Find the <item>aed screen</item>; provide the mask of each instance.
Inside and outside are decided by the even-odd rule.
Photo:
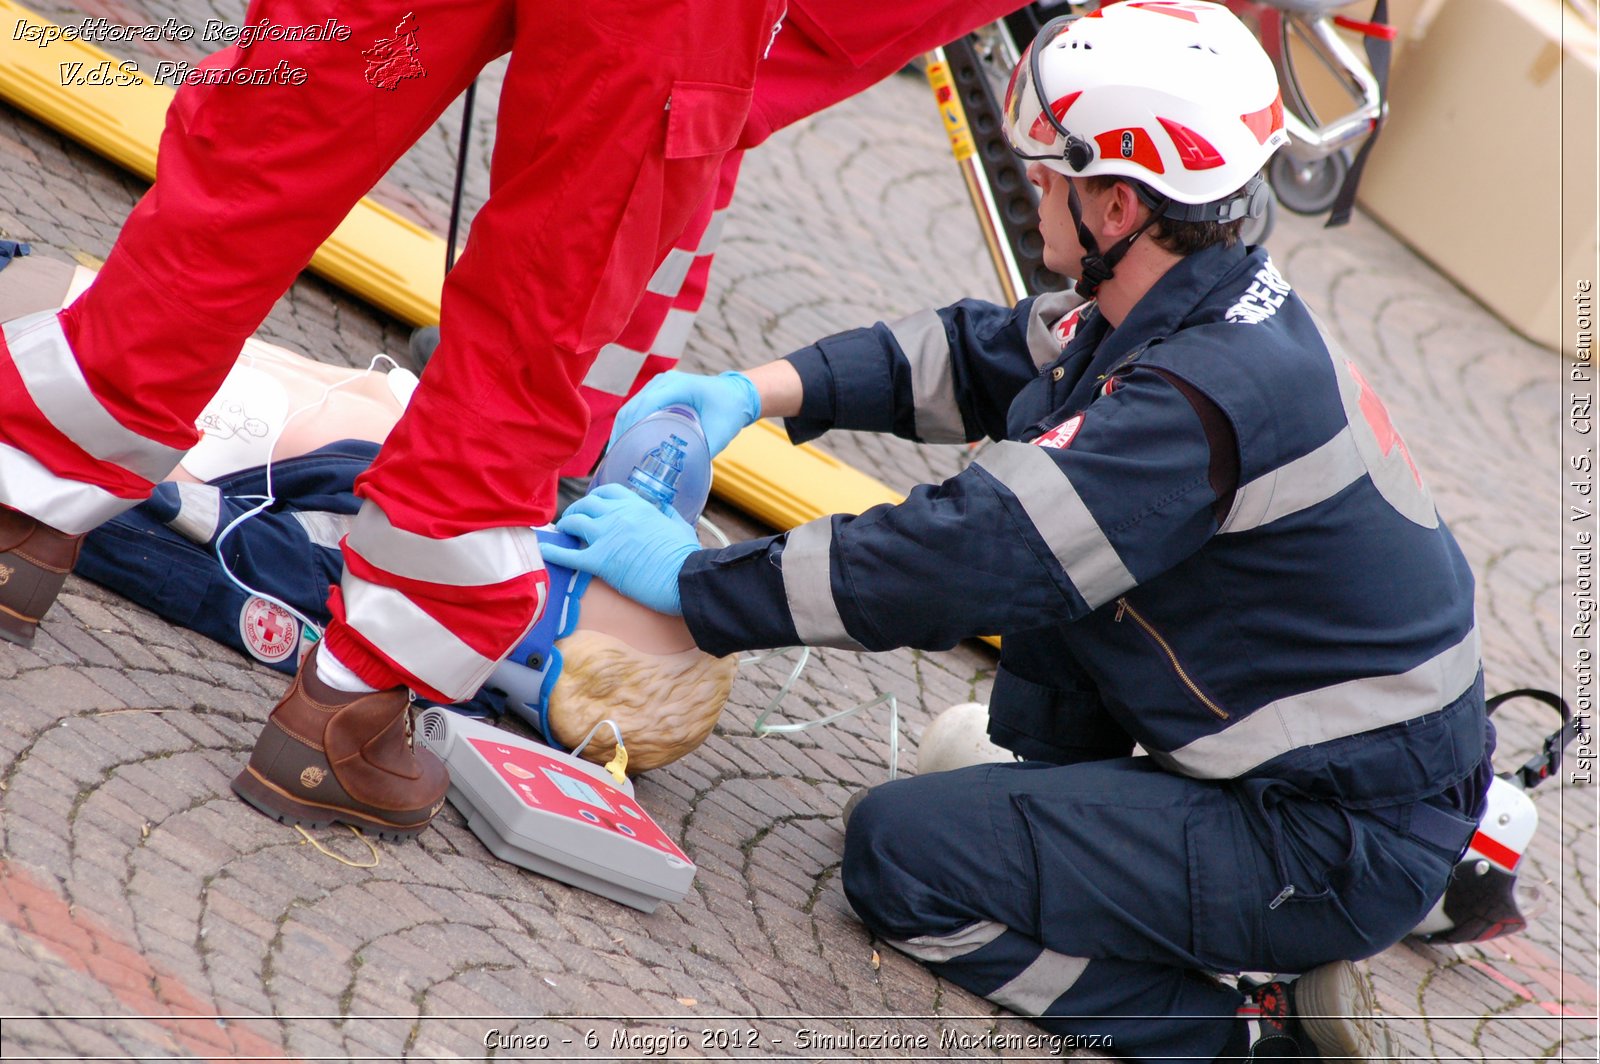
[[[582,780],[543,768],[545,774],[563,794],[570,798],[599,808],[609,812],[614,812],[594,787]]]

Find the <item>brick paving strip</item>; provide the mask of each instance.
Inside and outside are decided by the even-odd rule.
[[[639,798],[700,866],[691,896],[648,917],[494,861],[451,809],[416,844],[383,847],[380,868],[358,872],[316,855],[292,832],[246,810],[227,790],[283,680],[81,581],[73,580],[33,651],[0,650],[0,1013],[0,1056],[54,1059],[511,1057],[523,1050],[486,1048],[486,1031],[543,1035],[579,1057],[584,1035],[631,1016],[637,1037],[756,1028],[768,1052],[798,1052],[799,1032],[1035,1032],[867,939],[838,890],[839,805],[855,788],[884,779],[888,744],[881,714],[789,738],[753,739],[749,727],[782,676],[779,662],[743,671],[718,731],[695,756],[639,780]],[[1562,361],[1516,337],[1365,218],[1337,233],[1289,216],[1271,241],[1277,263],[1340,337],[1384,398],[1474,567],[1490,689],[1561,681]],[[711,370],[768,359],[832,331],[973,295],[993,297],[993,278],[922,86],[900,78],[784,134],[751,156],[687,365]],[[1420,1060],[1596,1059],[1596,791],[1562,779],[1535,791],[1542,822],[1522,872],[1553,898],[1525,934],[1461,949],[1406,942],[1367,962],[1383,1007]],[[28,119],[0,109],[0,232],[57,259],[101,259],[142,188]],[[969,645],[946,653],[818,654],[785,707],[796,720],[895,691],[902,711],[902,768],[913,768],[920,729],[947,704],[986,697],[994,658]],[[407,331],[314,279],[302,279],[273,310],[261,336],[326,360],[362,366],[377,349],[403,355]],[[454,108],[378,189],[385,202],[439,230],[446,216],[458,110]],[[898,488],[951,475],[968,453],[864,436],[828,441],[835,453]],[[34,5],[60,22],[98,14],[123,22],[243,20],[235,0]],[[1501,726],[1501,766],[1521,763],[1550,724],[1509,706]],[[479,108],[468,205],[485,194],[494,116]],[[684,1055],[751,1055],[696,1041]],[[329,848],[357,857],[356,848],[325,832]],[[492,99],[499,68],[490,69],[480,99]],[[961,1054],[1020,1057],[1023,1051],[991,1049]]]

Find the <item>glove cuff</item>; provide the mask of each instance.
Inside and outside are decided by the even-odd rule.
[[[752,380],[742,372],[734,371],[725,371],[718,376],[730,379],[741,387],[745,400],[745,410],[746,416],[741,427],[746,427],[759,419],[761,412],[761,401],[759,393]]]

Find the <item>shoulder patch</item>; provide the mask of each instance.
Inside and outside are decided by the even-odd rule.
[[[1084,414],[1077,414],[1031,441],[1036,446],[1054,449],[1067,449],[1081,428],[1084,418]]]

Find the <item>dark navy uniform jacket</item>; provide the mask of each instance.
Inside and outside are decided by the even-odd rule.
[[[1404,803],[1466,783],[1481,796],[1488,746],[1471,574],[1377,395],[1274,268],[1264,250],[1214,247],[1182,259],[1113,330],[1094,306],[1057,293],[1006,308],[973,301],[830,337],[789,357],[805,383],[802,415],[788,423],[796,443],[834,427],[882,431],[929,443],[995,439],[965,471],[941,484],[915,488],[903,504],[821,519],[782,535],[692,556],[679,579],[684,615],[699,645],[712,654],[797,643],[858,649],[947,648],[963,637],[999,632],[1004,642],[991,702],[991,734],[1021,755],[1057,762],[1127,754],[1135,741],[1172,771],[1200,779],[1269,778],[1357,807]]]

